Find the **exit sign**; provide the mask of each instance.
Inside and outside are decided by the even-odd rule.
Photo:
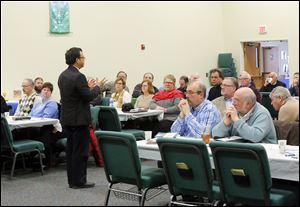
[[[267,33],[266,28],[266,26],[265,25],[261,25],[260,27],[259,25],[259,34],[266,34]]]

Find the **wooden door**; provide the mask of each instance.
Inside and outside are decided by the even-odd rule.
[[[262,87],[263,83],[262,76],[262,72],[260,68],[260,58],[259,60],[260,54],[260,43],[254,42],[245,42],[244,45],[244,61],[245,71],[249,73],[254,81],[255,84],[257,88],[258,88]]]

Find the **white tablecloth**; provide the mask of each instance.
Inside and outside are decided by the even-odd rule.
[[[119,108],[117,108],[117,111],[119,116],[119,120],[122,121],[126,121],[130,119],[133,120],[137,118],[145,117],[156,116],[158,117],[158,120],[162,120],[163,118],[164,112],[160,110],[149,110],[146,112],[130,113],[124,112]]]
[[[7,119],[9,126],[11,130],[15,128],[19,128],[36,127],[41,127],[45,125],[53,125],[57,130],[61,132],[62,130],[61,124],[60,123],[58,119],[46,118],[35,118],[33,117],[29,120],[19,120],[13,121],[11,117],[8,117]]]
[[[272,178],[284,179],[285,180],[299,181],[299,146],[291,146],[287,145],[286,152],[285,154],[279,154],[279,148],[277,144],[262,144],[266,150],[267,155],[269,160],[269,164]],[[157,144],[147,144],[145,139],[140,141],[137,141],[137,145],[139,153],[140,158],[155,160],[161,160],[161,157],[158,146]],[[214,169],[213,157],[211,157],[211,164]],[[211,151],[208,146],[208,151],[211,156]],[[293,154],[296,156],[291,156]]]

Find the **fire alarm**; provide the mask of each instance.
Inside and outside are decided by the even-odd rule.
[[[145,44],[141,44],[141,50],[145,50]]]

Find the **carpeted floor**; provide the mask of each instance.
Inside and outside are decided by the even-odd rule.
[[[67,184],[66,165],[62,164],[56,167],[46,171],[43,177],[39,171],[34,172],[30,169],[20,169],[16,170],[14,178],[11,180],[8,179],[8,171],[1,175],[1,206],[60,206],[104,206],[104,201],[108,186],[108,182],[106,180],[104,169],[97,167],[91,158],[88,163],[88,181],[97,183],[94,188],[82,189],[70,189]],[[168,190],[150,200],[145,202],[145,206],[163,206],[167,205],[170,197],[169,191]],[[114,194],[112,194],[109,202],[109,206],[138,206],[138,201],[132,201],[116,198]],[[156,165],[156,162],[152,161],[143,161],[143,164],[150,165]],[[129,189],[131,185],[124,185]],[[163,187],[167,189],[167,185]]]

